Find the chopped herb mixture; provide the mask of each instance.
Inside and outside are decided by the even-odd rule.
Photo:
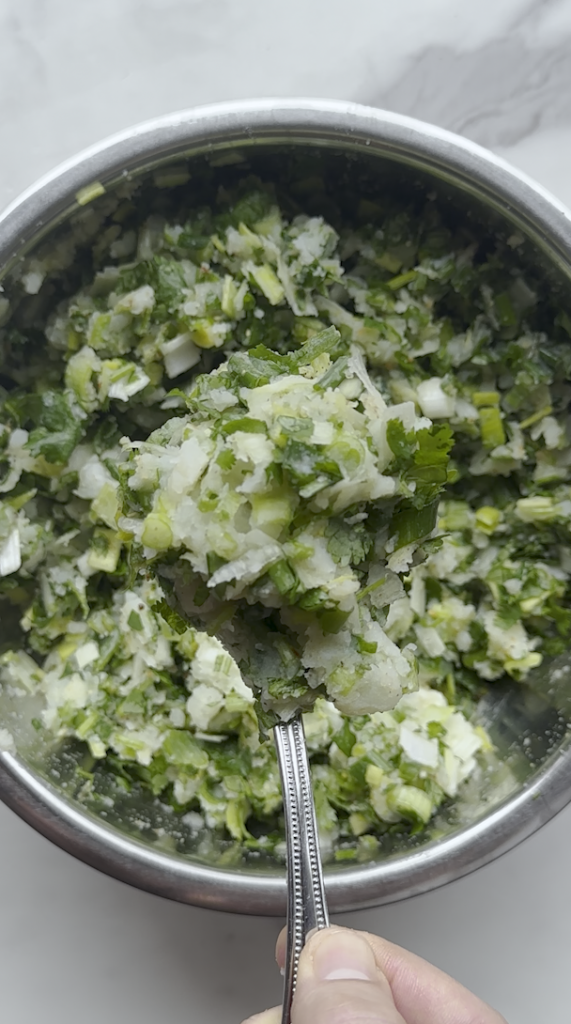
[[[1,297],[0,482],[0,603],[21,618],[21,638],[0,657],[0,684],[44,696],[45,707],[35,726],[59,740],[74,736],[127,787],[134,780],[197,823],[270,851],[279,840],[280,785],[270,729],[277,719],[304,708],[322,842],[361,841],[405,821],[420,828],[475,770],[490,741],[471,718],[479,696],[498,678],[522,679],[546,657],[564,650],[571,625],[571,436],[569,416],[571,357],[564,316],[549,327],[540,299],[518,265],[517,241],[483,248],[464,231],[449,231],[430,202],[420,216],[400,208],[338,232],[320,216],[285,216],[268,187],[227,196],[219,209],[199,209],[181,223],[153,215],[137,230],[117,222],[99,239],[101,270],[56,309],[45,328],[45,353],[30,354],[25,331],[12,325],[7,300]],[[46,272],[39,262],[21,280],[28,295],[40,292]]]

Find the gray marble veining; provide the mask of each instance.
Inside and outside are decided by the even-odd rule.
[[[463,53],[453,49],[437,46],[426,49],[390,88],[364,98],[368,103],[417,117],[468,137],[490,149],[509,148],[539,129],[571,125],[571,24],[568,33],[553,46],[532,47],[522,34],[515,34]]]

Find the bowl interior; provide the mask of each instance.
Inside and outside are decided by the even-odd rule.
[[[287,211],[322,215],[336,225],[341,221],[358,224],[384,208],[388,199],[398,198],[418,209],[434,198],[446,220],[492,238],[526,231],[516,209],[504,209],[434,168],[422,168],[418,161],[344,144],[272,143],[197,147],[194,151],[160,154],[141,162],[139,168],[105,183],[105,192],[81,206],[72,195],[65,205],[35,227],[3,270],[2,286],[11,303],[11,324],[41,339],[41,325],[61,298],[74,292],[97,268],[97,241],[113,230],[119,216],[138,221],[152,214],[166,215],[212,202],[246,176],[274,183],[278,198]],[[398,898],[446,880],[442,872],[406,885],[407,870],[435,851],[438,858],[452,840],[470,836],[522,794],[536,789],[554,766],[570,759],[568,728],[571,717],[571,674],[566,657],[539,670],[527,684],[492,684],[477,713],[489,732],[498,756],[466,788],[461,797],[444,806],[427,828],[418,834],[391,833],[380,839],[376,853],[365,853],[361,862],[330,859],[325,871],[334,909]],[[169,892],[159,880],[172,872],[181,880],[200,867],[214,868],[210,884],[216,887],[216,870],[235,878],[238,889],[244,879],[267,878],[273,895],[268,912],[278,911],[285,897],[284,864],[245,850],[237,843],[194,832],[173,810],[140,791],[116,799],[93,799],[83,793],[76,771],[86,753],[79,743],[71,742],[58,751],[49,749],[29,723],[38,711],[34,698],[26,700],[0,691],[0,720],[16,737],[18,756],[0,755],[0,770],[12,777],[11,805],[45,832],[40,815],[22,807],[33,787],[40,805],[46,793],[93,825],[99,836],[120,837],[127,856],[154,858],[154,876],[137,883],[158,892],[212,905],[214,900],[182,885]],[[518,251],[549,306],[567,305],[568,279],[549,254],[549,246],[528,238]],[[53,268],[37,296],[25,295],[19,282],[23,271],[50,253]],[[18,610],[2,607],[1,649],[9,648],[18,638]],[[344,888],[348,876],[359,877],[360,899],[350,899]],[[448,872],[448,878],[477,866],[477,855]],[[227,909],[265,909],[243,897]],[[96,866],[119,873],[100,856]],[[550,813],[566,802],[560,794]],[[53,827],[50,836],[66,844]],[[391,865],[399,867],[391,882]]]

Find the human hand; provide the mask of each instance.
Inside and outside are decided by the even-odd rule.
[[[507,1024],[502,1016],[446,974],[419,957],[375,935],[334,926],[312,935],[301,955],[297,985],[292,1008],[292,1024]],[[275,1008],[250,1018],[245,1024],[281,1024],[281,1009]],[[276,958],[281,967],[285,961],[285,933],[281,932],[277,943]]]

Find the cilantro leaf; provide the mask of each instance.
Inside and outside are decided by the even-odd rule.
[[[416,444],[416,439],[414,431],[407,432],[401,420],[397,418],[393,418],[388,421],[386,431],[387,442],[396,459],[400,462],[403,461],[409,462],[413,456]]]
[[[445,424],[441,426],[428,428],[419,430],[416,434],[418,446],[414,454],[414,461],[416,466],[445,466],[448,462],[449,453],[454,443],[454,435],[449,425]]]
[[[65,464],[83,435],[83,427],[76,408],[72,408],[70,397],[65,391],[47,390],[40,396],[32,396],[40,399],[32,413],[37,425],[30,433],[28,447],[35,457],[42,456],[49,464]]]
[[[349,525],[342,519],[331,519],[326,528],[325,533],[327,539],[327,548],[333,559],[341,566],[358,565],[368,557],[373,544],[373,539],[368,533],[364,524],[360,523]]]

